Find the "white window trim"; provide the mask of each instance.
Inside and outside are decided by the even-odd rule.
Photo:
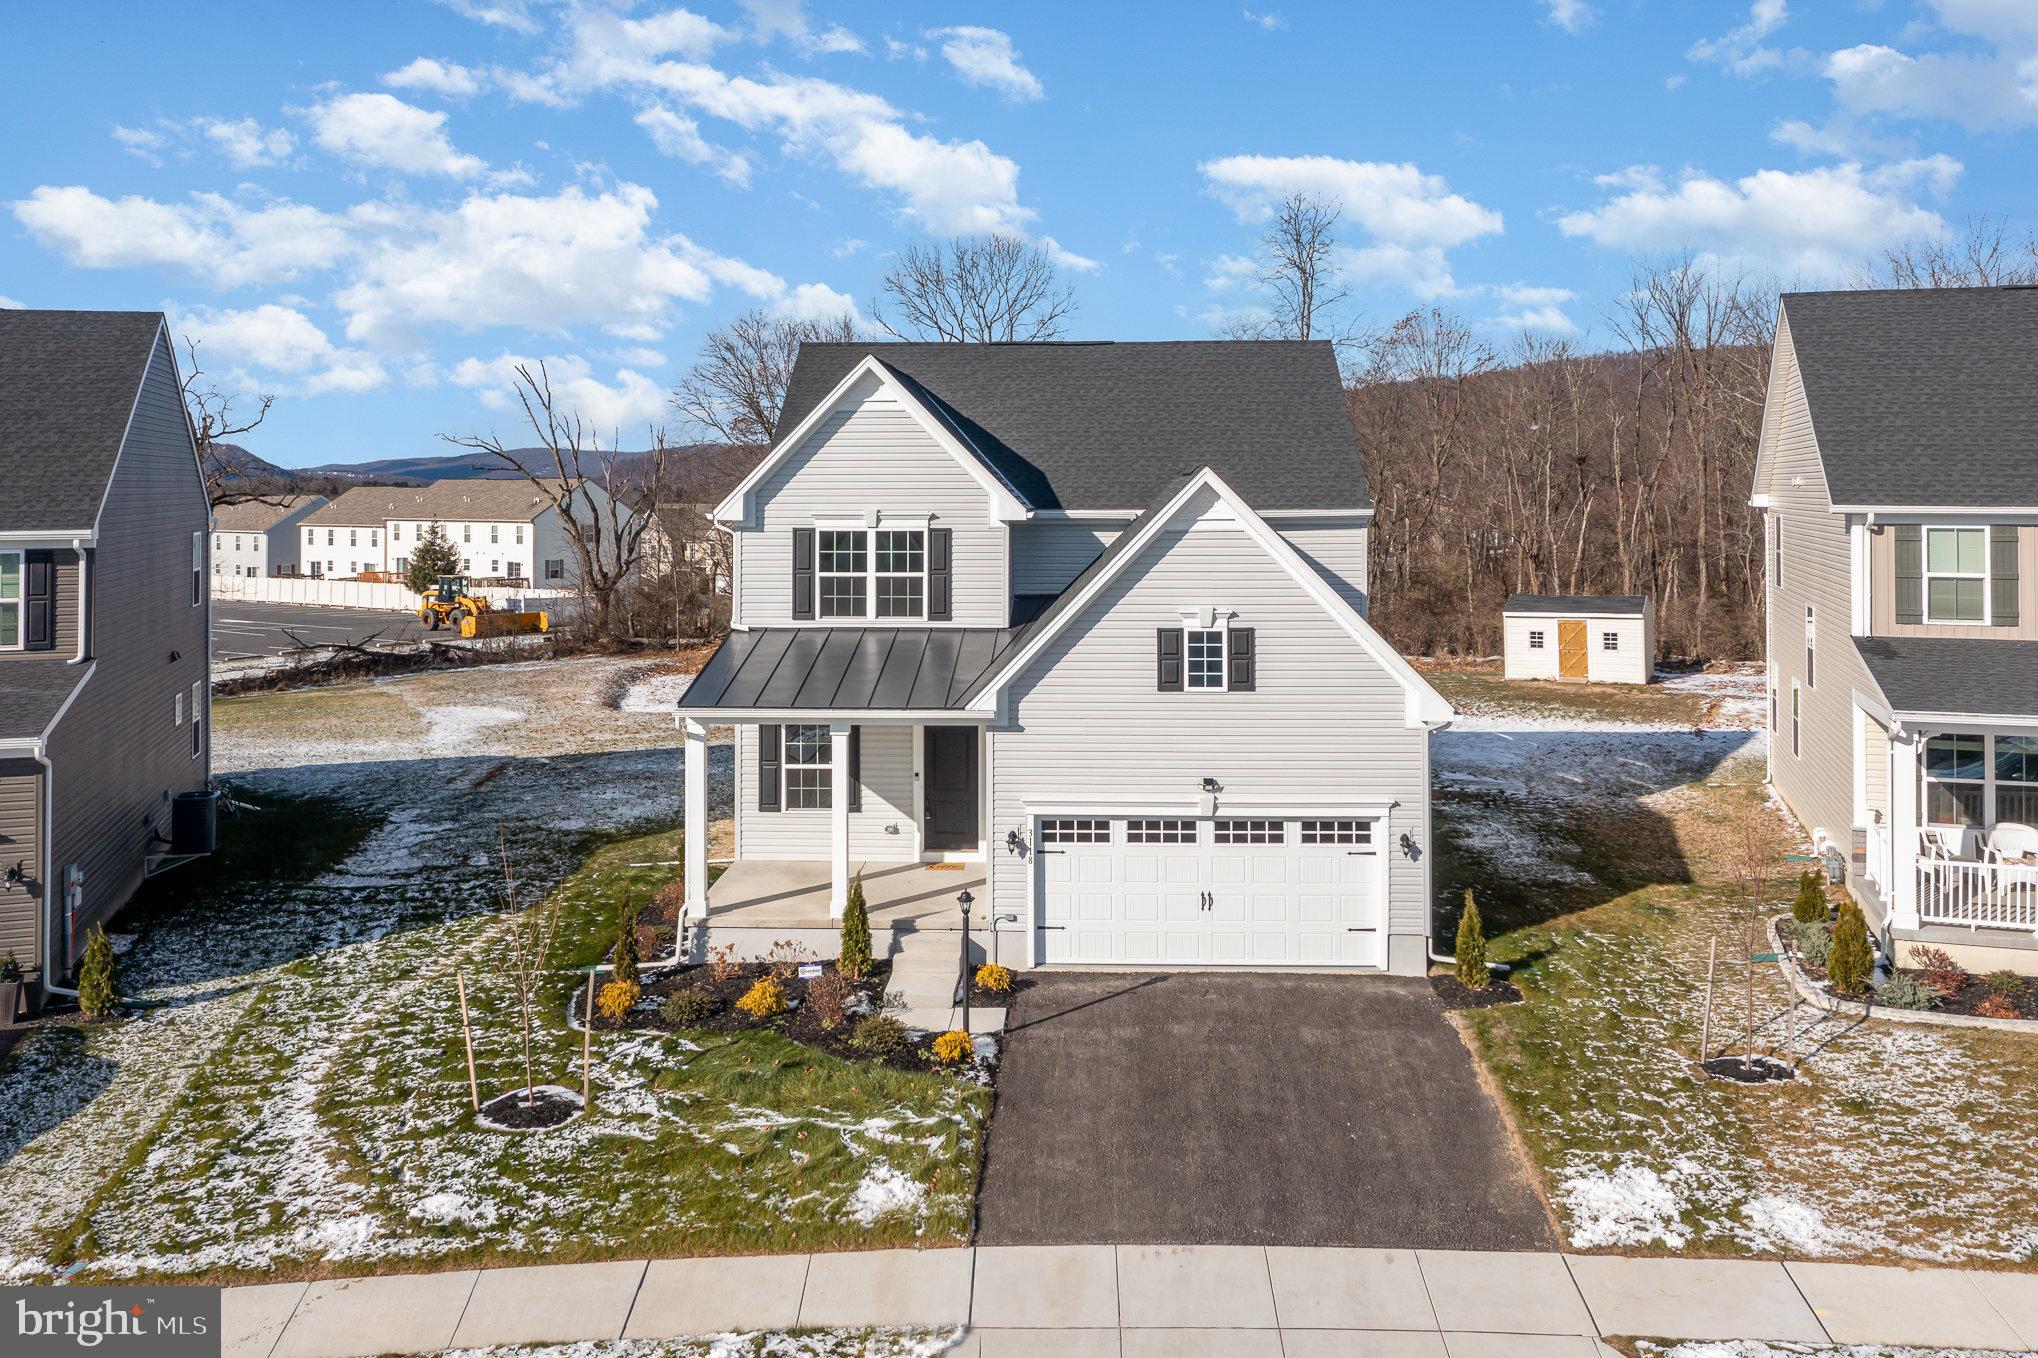
[[[1229,624],[1235,612],[1224,607],[1204,605],[1196,608],[1181,610],[1182,693],[1223,694],[1229,692],[1229,661],[1230,657]],[[1219,683],[1214,686],[1193,686],[1190,682],[1190,633],[1213,631],[1221,635],[1221,650],[1219,660]]]
[[[1923,616],[1927,624],[1963,626],[1992,626],[1991,545],[1990,529],[1986,526],[1966,524],[1923,525],[1921,546],[1922,568]],[[1934,532],[1947,533],[1971,532],[1980,534],[1982,542],[1981,561],[1983,566],[1979,572],[1935,571],[1931,570],[1931,536]],[[1935,616],[1932,611],[1932,582],[1936,579],[1959,580],[1977,580],[1981,581],[1982,615],[1979,620]]]
[[[1605,653],[1617,653],[1620,649],[1620,634],[1618,630],[1601,631],[1601,650]]]
[[[828,723],[789,723],[781,733],[780,756],[780,806],[784,812],[803,811],[832,811],[832,776],[823,783],[822,795],[826,800],[822,806],[794,806],[791,799],[791,775],[794,769],[832,771],[832,740]],[[792,740],[789,733],[796,726],[810,726],[822,731],[821,756],[819,763],[795,763],[791,757]]]
[[[0,608],[13,608],[15,622],[14,633],[16,640],[11,644],[0,643],[0,651],[19,651],[25,649],[25,624],[26,550],[15,548],[0,548],[0,558],[13,558],[15,563],[16,597],[10,600],[0,601]]]
[[[1546,633],[1544,629],[1530,629],[1527,634],[1527,645],[1529,649],[1534,650],[1546,649],[1545,644]]]
[[[2023,733],[1934,730],[1926,734],[1920,744],[1917,765],[1919,784],[1918,814],[1922,825],[1939,830],[1973,829],[1982,833],[1992,831],[2002,820],[1998,803],[1999,787],[2038,788],[2038,783],[2000,778],[1997,769],[1997,741],[2006,737],[2021,738]],[[1982,776],[1978,778],[1949,778],[1932,776],[1929,769],[1929,742],[1942,737],[1979,737],[1982,742]],[[1934,783],[1949,786],[1979,786],[1982,790],[1981,823],[1971,827],[1932,819],[1928,787]]]
[[[1801,690],[1798,681],[1793,679],[1790,686],[1791,694],[1791,706],[1789,714],[1792,758],[1802,758],[1802,709]]]
[[[814,617],[821,621],[866,621],[893,624],[929,621],[930,587],[931,515],[872,514],[840,517],[814,516],[814,556],[810,564],[814,575]],[[858,578],[858,572],[822,570],[822,539],[826,533],[857,533],[863,537],[864,561],[862,573],[864,609],[861,613],[826,613],[823,587],[825,580]],[[880,571],[877,536],[886,532],[919,533],[920,539],[921,569],[917,572]],[[920,583],[920,607],[915,614],[880,614],[877,589],[881,579],[918,579]]]

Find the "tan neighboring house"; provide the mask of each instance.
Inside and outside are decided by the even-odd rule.
[[[1863,906],[1885,950],[1902,958],[1921,945],[1946,947],[1970,969],[2038,972],[2038,863],[2022,852],[2037,841],[2038,797],[2038,292],[2018,287],[1788,294],[1782,298],[1752,499],[1765,518],[1770,775],[1774,787]]]
[[[175,861],[173,836],[202,800],[209,779],[208,506],[170,339],[159,313],[0,310],[0,419],[10,432],[0,447],[0,551],[0,953],[13,952],[27,976],[31,1006],[74,973],[89,927],[114,915],[148,874]]]
[[[323,495],[293,495],[216,507],[213,519],[212,577],[219,578],[257,578],[300,574],[300,525],[307,516],[329,502]]]
[[[370,572],[404,573],[411,553],[432,522],[441,525],[461,559],[460,570],[476,580],[513,580],[551,588],[571,588],[578,570],[570,532],[550,498],[524,479],[450,479],[414,487],[358,487],[345,492],[302,519],[299,548],[305,575],[344,579]],[[597,485],[583,481],[576,492],[580,516],[586,521],[613,513],[613,502]]]

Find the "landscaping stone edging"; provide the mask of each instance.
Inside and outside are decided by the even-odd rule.
[[[1795,993],[1803,1000],[1831,1014],[1935,1026],[1988,1029],[2026,1034],[2038,1033],[2038,1020],[1997,1018],[1878,1006],[1872,1002],[1842,999],[1821,988],[1802,972],[1795,962],[1779,926],[1789,916],[1777,915],[1768,921],[1768,932],[1782,968]]]

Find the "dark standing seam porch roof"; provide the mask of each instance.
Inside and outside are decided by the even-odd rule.
[[[949,711],[959,707],[974,685],[1008,649],[1023,629],[957,628],[773,628],[731,633],[678,702],[681,711],[703,713],[751,710]]]

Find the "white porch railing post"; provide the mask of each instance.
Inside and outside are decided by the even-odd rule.
[[[841,918],[846,912],[849,876],[850,735],[851,727],[847,723],[830,724],[830,760],[831,782],[830,815],[832,832],[831,877],[829,908],[831,918]]]
[[[685,841],[684,849],[685,913],[690,919],[705,920],[707,910],[708,795],[707,788],[708,745],[706,725],[698,719],[683,716],[681,723],[684,735],[684,807]]]
[[[1892,731],[1889,743],[1889,835],[1893,860],[1889,893],[1892,927],[1910,929],[1919,927],[1920,904],[1919,893],[1920,873],[1929,867],[1919,857],[1919,835],[1922,819],[1919,803],[1919,735],[1912,731]]]

